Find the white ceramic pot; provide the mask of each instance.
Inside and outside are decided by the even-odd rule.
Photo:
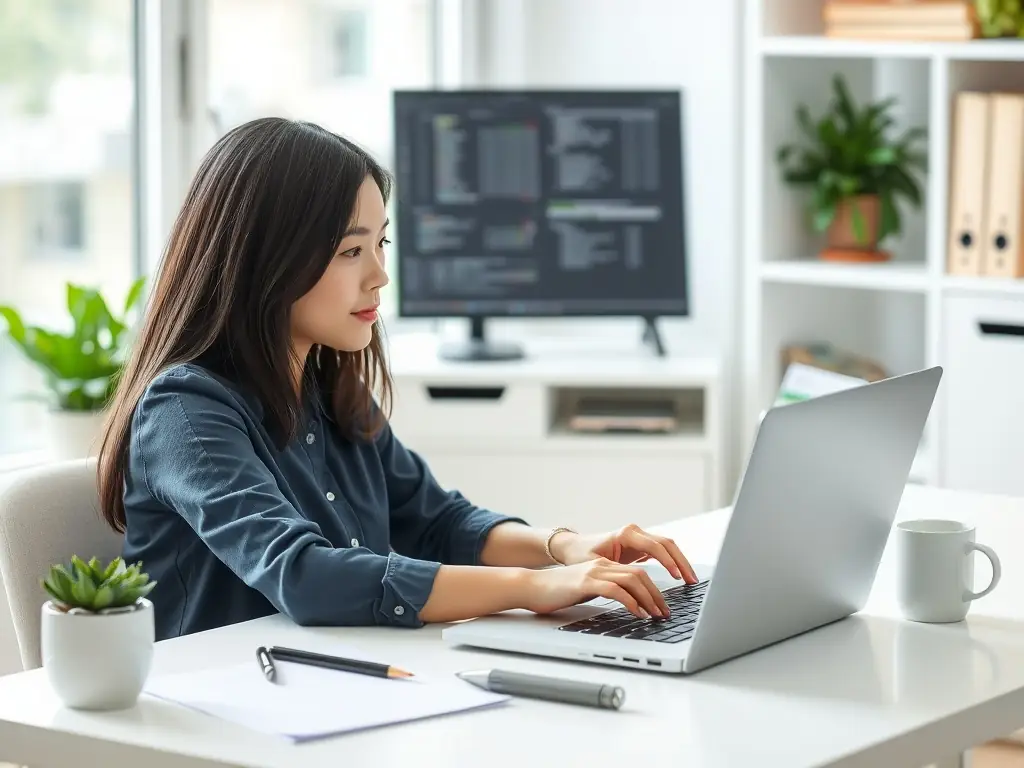
[[[80,709],[101,710],[123,709],[133,706],[143,688],[151,667],[155,635],[153,604],[143,597],[135,608],[106,613],[62,612],[49,601],[42,606],[41,649],[43,665],[52,688],[67,707]]]
[[[101,432],[106,412],[50,410],[46,416],[46,448],[51,457],[58,461],[91,457],[98,454]]]

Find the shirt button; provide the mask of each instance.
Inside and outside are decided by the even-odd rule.
[[[404,612],[404,607],[400,605],[399,605],[394,608],[394,613],[399,616],[403,615],[405,611]]]
[[[356,538],[352,538],[350,542],[351,546],[354,547],[359,547],[359,540]]]
[[[315,435],[312,433],[308,433],[306,436],[306,440],[307,444],[313,444],[315,440]]]
[[[335,499],[335,495],[331,492],[327,492],[326,495],[326,499],[329,501],[334,501]]]

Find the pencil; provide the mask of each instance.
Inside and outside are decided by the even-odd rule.
[[[315,666],[336,670],[387,678],[405,678],[414,677],[413,673],[390,665],[362,660],[345,658],[296,649],[274,646],[269,649],[269,655],[276,661],[290,662]]]

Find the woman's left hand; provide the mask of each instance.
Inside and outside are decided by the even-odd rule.
[[[698,580],[692,567],[677,545],[672,539],[647,532],[634,524],[629,524],[615,532],[585,535],[562,531],[553,537],[550,544],[552,553],[556,559],[567,565],[603,558],[622,564],[638,563],[653,558],[659,562],[677,579],[683,579],[688,583],[694,583]]]

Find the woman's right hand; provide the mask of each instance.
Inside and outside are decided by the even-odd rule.
[[[567,566],[529,572],[524,608],[539,614],[550,613],[560,609],[586,602],[596,597],[605,597],[619,602],[638,618],[669,617],[669,609],[660,591],[644,568],[634,565],[623,565],[607,559],[601,558]]]

